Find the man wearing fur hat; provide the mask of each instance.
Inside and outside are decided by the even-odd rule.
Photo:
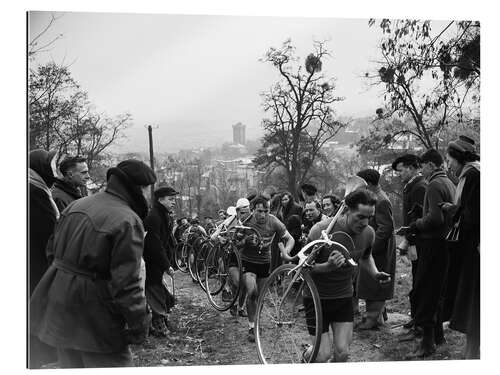
[[[47,250],[50,266],[33,292],[30,303],[30,333],[38,337],[42,342],[57,348],[60,367],[64,368],[129,366],[133,364],[129,344],[140,344],[145,340],[151,319],[140,279],[140,271],[144,242],[144,229],[142,221],[147,216],[148,206],[143,192],[157,180],[154,172],[144,163],[133,159],[124,161],[107,171],[107,186],[105,191],[74,201],[65,209],[47,246]]]

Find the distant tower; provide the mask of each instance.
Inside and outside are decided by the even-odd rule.
[[[239,122],[239,123],[233,125],[233,143],[236,144],[246,145],[245,133],[246,125],[244,125]]]

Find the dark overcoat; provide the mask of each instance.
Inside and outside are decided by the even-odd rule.
[[[52,195],[55,202],[60,212],[61,212],[72,202],[77,199],[82,198],[82,195],[78,188],[67,182],[68,181],[57,179],[52,188]]]
[[[173,234],[173,220],[165,207],[158,202],[155,202],[150,212],[144,221],[144,225],[146,232],[144,252],[144,259],[146,266],[146,285],[162,285],[162,279],[163,273],[174,263],[174,250],[176,245],[176,241]]]
[[[372,191],[375,193],[377,201],[375,208],[375,216],[370,220],[369,225],[375,230],[375,240],[372,249],[372,255],[378,270],[385,272],[391,275],[391,281],[387,283],[381,283],[370,276],[367,271],[362,268],[359,269],[358,281],[357,285],[358,297],[362,299],[378,301],[392,299],[394,291],[394,284],[396,264],[396,246],[394,234],[394,225],[392,213],[392,206],[386,194],[378,187]]]
[[[469,335],[476,338],[480,337],[480,253],[479,249],[480,241],[480,171],[474,167],[464,173],[465,181],[461,196],[461,208],[456,215],[455,220],[460,219],[459,231],[460,230],[458,245],[456,249],[451,250],[461,252],[462,259],[458,281],[456,287],[456,294],[450,322],[450,328]]]
[[[132,331],[143,330],[149,324],[145,296],[140,280],[140,267],[144,241],[144,231],[142,220],[131,208],[133,200],[128,191],[113,174],[109,179],[106,191],[72,202],[63,213],[47,248],[49,260],[54,259],[33,293],[30,303],[30,331],[42,341],[52,346],[90,352],[111,353],[124,351],[129,343],[126,328]]]

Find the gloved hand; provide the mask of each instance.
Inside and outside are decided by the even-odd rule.
[[[145,341],[147,337],[149,332],[149,328],[151,324],[152,315],[148,308],[147,314],[142,324],[126,329],[125,334],[127,343],[137,345],[141,344]]]

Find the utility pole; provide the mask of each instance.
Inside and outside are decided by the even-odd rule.
[[[149,139],[149,144],[150,162],[150,166],[154,173],[154,158],[153,145],[152,130],[152,126],[150,125],[146,128],[148,129]],[[151,203],[151,207],[154,199],[154,184],[152,184],[151,187],[151,197],[150,199]]]

